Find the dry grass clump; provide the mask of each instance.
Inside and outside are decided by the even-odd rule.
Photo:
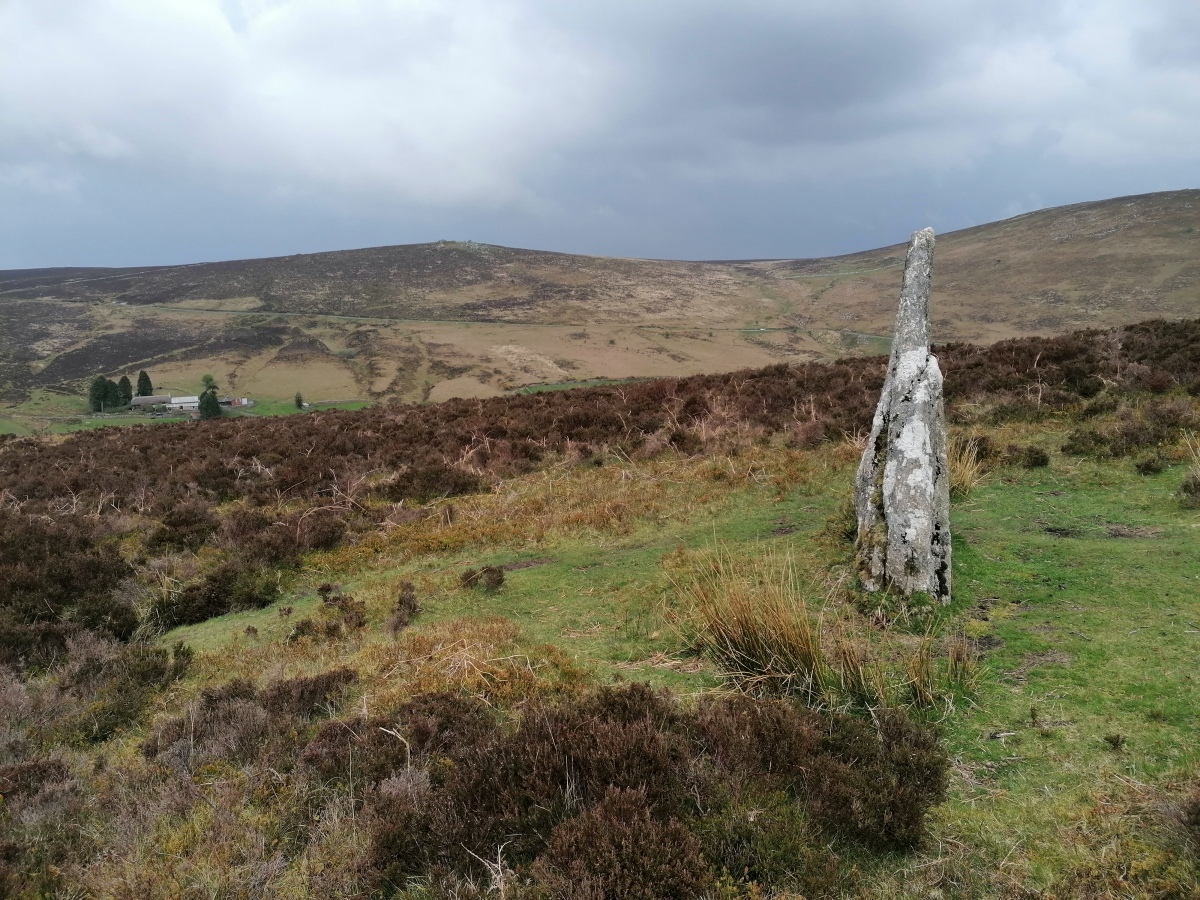
[[[1187,508],[1200,508],[1200,440],[1194,432],[1190,432],[1183,437],[1191,462],[1190,468],[1186,474],[1179,490],[1180,502]]]
[[[725,676],[742,688],[764,696],[797,696],[816,706],[825,702],[832,677],[823,649],[819,623],[813,620],[800,588],[793,558],[771,552],[749,563],[740,563],[727,553],[717,552],[708,555],[700,569],[675,584],[693,621],[696,646],[713,657]]]
[[[969,695],[975,687],[977,665],[969,647],[960,638],[947,641],[941,654],[932,632],[918,640],[897,632],[879,631],[870,619],[854,613],[852,601],[845,598],[841,579],[802,583],[792,556],[772,550],[741,560],[722,550],[692,555],[678,552],[665,563],[682,607],[675,612],[693,647],[711,657],[728,683],[758,697],[795,697],[814,707],[888,708],[902,703],[921,708],[952,704],[957,696]],[[805,597],[820,596],[820,608],[814,614]]]
[[[381,684],[373,702],[386,708],[407,696],[446,691],[470,694],[496,702],[509,702],[550,693],[575,691],[587,677],[583,669],[561,650],[553,645],[526,646],[520,641],[520,629],[509,620],[498,617],[457,619],[403,632],[395,644],[369,646],[359,657],[379,673]]]
[[[989,473],[987,453],[977,438],[952,435],[947,446],[947,461],[949,472],[951,496],[960,498],[968,496],[970,492],[985,481]]]

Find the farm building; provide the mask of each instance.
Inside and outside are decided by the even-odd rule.
[[[135,409],[170,404],[173,399],[168,395],[151,395],[149,396],[137,396],[133,397],[130,404],[131,408]]]
[[[166,404],[168,409],[186,411],[199,409],[199,396],[182,396],[180,397],[170,398]]]

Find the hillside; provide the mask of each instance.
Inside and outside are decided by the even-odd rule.
[[[313,400],[480,397],[530,383],[692,374],[780,362],[795,362],[886,350],[902,263],[902,245],[830,259],[712,262],[607,259],[453,242],[141,269],[61,269],[0,272],[0,399],[11,406],[65,392],[77,396],[84,378],[150,368],[157,384],[186,394],[207,371],[233,392],[266,398],[290,398],[297,389]],[[939,237],[933,299],[936,339],[986,342],[1086,326],[1108,327],[1154,317],[1185,317],[1200,312],[1200,191],[1176,191],[1045,210]]]
[[[58,439],[0,437],[0,896],[372,898],[774,898],[1192,898],[1200,888],[1200,815],[1195,530],[1200,523],[1200,318],[941,349],[951,440],[954,599],[948,607],[901,606],[853,583],[851,484],[885,366],[871,357],[486,399],[90,431]]]

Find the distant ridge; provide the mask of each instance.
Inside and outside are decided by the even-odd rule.
[[[0,395],[15,401],[39,387],[71,391],[89,374],[153,365],[186,382],[195,366],[209,365],[239,390],[282,391],[293,382],[340,397],[423,399],[451,394],[488,395],[522,384],[610,377],[670,375],[887,350],[903,254],[903,244],[830,258],[685,261],[608,258],[450,241],[159,267],[33,269],[0,271]],[[939,235],[934,268],[932,309],[935,340],[989,343],[999,339],[1200,314],[1200,190],[1181,190],[1063,206]]]

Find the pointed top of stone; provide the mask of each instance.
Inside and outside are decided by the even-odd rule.
[[[892,360],[896,359],[906,351],[929,348],[929,298],[934,246],[934,232],[932,228],[926,228],[912,233],[908,246],[892,350]]]

